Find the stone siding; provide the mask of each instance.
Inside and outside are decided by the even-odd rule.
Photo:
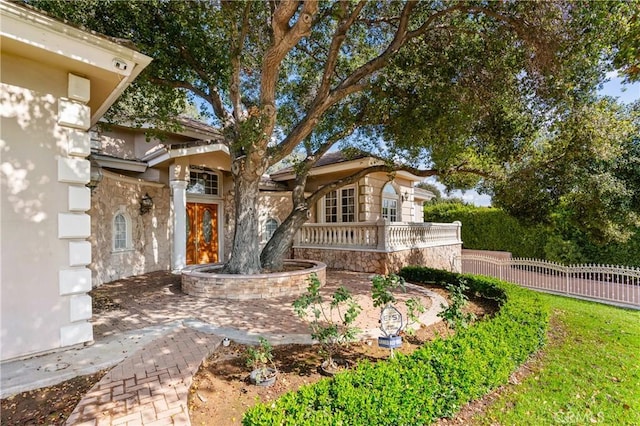
[[[92,283],[94,287],[110,281],[154,271],[169,270],[171,266],[172,222],[169,188],[158,184],[138,182],[130,178],[119,178],[110,173],[106,173],[91,196],[91,208],[88,213],[91,217],[91,228],[92,262],[89,266],[92,272]],[[118,212],[122,212],[131,220],[127,223],[131,228],[131,244],[129,250],[113,251],[113,219]],[[140,214],[140,199],[146,193],[153,199],[154,205],[151,211],[143,215]]]
[[[254,275],[240,275],[218,274],[214,272],[222,265],[203,265],[193,268],[188,268],[182,272],[182,291],[189,295],[208,298],[238,300],[245,300],[271,298],[285,296],[295,296],[304,293],[309,283],[309,276],[314,272],[323,285],[326,281],[326,265],[320,262],[300,262],[307,269],[286,272]],[[286,263],[293,266],[298,263],[294,260]],[[313,268],[308,268],[309,264],[313,264]],[[211,270],[215,273],[206,273]]]
[[[458,272],[461,271],[460,258],[462,244],[422,248],[418,248],[389,252],[321,249],[315,248],[293,248],[293,254],[295,258],[302,259],[316,260],[327,264],[328,268],[335,269],[383,274],[394,273],[398,272],[402,267],[410,265],[418,265]]]
[[[267,241],[264,237],[264,232],[266,221],[270,218],[277,218],[279,226],[285,220],[292,210],[292,206],[291,193],[282,191],[261,191],[259,195],[259,204],[258,215],[260,235],[260,248],[263,248]],[[224,237],[223,235],[224,244],[225,262],[229,258],[232,248],[234,232],[235,214],[235,204],[233,194],[228,191],[224,198]]]

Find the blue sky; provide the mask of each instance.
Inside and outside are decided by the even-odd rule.
[[[640,81],[630,85],[622,83],[622,78],[617,76],[617,71],[607,74],[608,81],[599,92],[603,95],[610,96],[617,98],[619,102],[629,104],[640,98]],[[448,197],[462,198],[466,202],[481,206],[488,206],[491,202],[491,198],[487,195],[478,194],[475,190],[467,191],[458,191],[451,192]],[[444,187],[437,182],[435,178],[430,178],[425,181],[440,186],[444,196]]]

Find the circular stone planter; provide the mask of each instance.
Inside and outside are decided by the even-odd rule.
[[[309,282],[309,276],[315,273],[323,286],[326,279],[326,263],[308,260],[284,260],[285,271],[250,275],[232,274],[223,274],[219,273],[224,264],[212,264],[196,265],[185,268],[182,272],[182,291],[187,294],[200,297],[220,299],[241,300],[272,298],[283,296],[299,295],[305,292]]]

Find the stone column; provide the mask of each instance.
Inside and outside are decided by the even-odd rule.
[[[186,195],[187,182],[180,180],[172,180],[170,183],[172,191],[173,221],[173,235],[172,258],[172,269],[175,273],[181,270],[186,266]]]

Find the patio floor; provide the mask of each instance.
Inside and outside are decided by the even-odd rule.
[[[184,294],[180,289],[180,276],[165,272],[155,272],[104,284],[91,292],[94,306],[93,318],[95,343],[88,346],[1,364],[0,376],[4,395],[45,386],[110,367],[110,371],[85,395],[67,421],[67,425],[190,425],[187,403],[188,392],[194,375],[202,362],[218,347],[225,336],[242,343],[256,343],[260,335],[275,343],[311,343],[307,325],[295,315],[292,306],[295,297],[238,301],[200,298]],[[356,325],[364,331],[364,337],[376,337],[380,335],[378,327],[379,308],[373,308],[370,297],[372,274],[341,271],[327,271],[327,282],[321,293],[328,296],[339,286],[347,286],[363,309]],[[420,318],[423,323],[430,324],[439,320],[437,314],[444,299],[439,294],[408,284],[406,293],[396,295],[400,301],[409,297],[421,297],[429,309]]]

